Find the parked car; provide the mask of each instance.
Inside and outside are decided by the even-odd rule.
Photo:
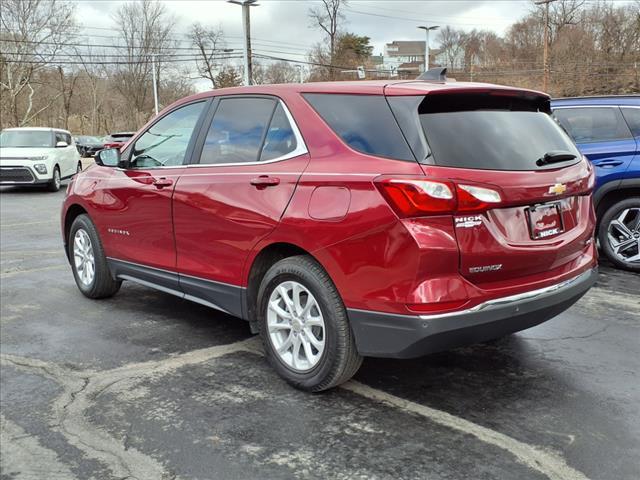
[[[97,167],[74,178],[61,211],[63,240],[77,286],[89,298],[111,297],[127,279],[248,320],[253,331],[261,334],[268,360],[281,376],[297,388],[317,392],[347,381],[358,369],[364,356],[408,358],[502,336],[542,323],[567,309],[591,287],[597,275],[597,255],[593,239],[595,218],[591,202],[594,170],[551,116],[549,96],[533,91],[483,84],[437,81],[399,82],[367,81],[243,87],[202,93],[176,102],[140,130],[123,150],[102,150],[96,158]]]
[[[106,137],[103,144],[103,148],[120,148],[128,142],[135,134],[135,132],[120,132],[118,133],[113,133]]]
[[[552,101],[552,108],[555,116],[576,143],[581,152],[595,165],[596,176],[596,188],[593,196],[597,217],[597,235],[602,252],[615,266],[640,273],[640,96],[610,96],[608,97],[585,97],[556,99]]]
[[[104,142],[101,138],[93,136],[75,136],[74,141],[79,153],[83,157],[93,157],[96,153],[104,148]]]
[[[50,128],[11,128],[3,129],[0,133],[0,185],[45,186],[51,191],[59,190],[62,180],[69,178],[78,172],[82,171],[82,164],[77,150],[70,133],[65,130]]]

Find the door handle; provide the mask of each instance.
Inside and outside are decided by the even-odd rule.
[[[161,177],[153,180],[153,184],[157,189],[161,189],[165,187],[169,187],[173,185],[173,180],[165,177]]]
[[[624,162],[620,160],[604,160],[602,161],[593,162],[593,163],[596,167],[607,168],[611,168],[622,165]]]
[[[276,186],[280,184],[280,179],[275,177],[271,177],[266,175],[261,175],[260,177],[254,178],[250,180],[251,185],[253,185],[259,189],[263,189],[270,186]]]

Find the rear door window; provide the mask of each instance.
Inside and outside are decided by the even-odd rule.
[[[622,113],[634,137],[640,137],[640,107],[621,107]]]
[[[631,139],[632,135],[618,107],[614,106],[610,107],[591,107],[569,108],[558,108],[554,110],[554,115],[574,140],[577,143],[587,143]]]
[[[277,105],[275,99],[242,97],[244,98],[225,98],[221,100],[217,108],[205,140],[200,158],[200,164],[230,164],[254,162],[258,161],[267,130]],[[272,154],[278,153],[274,150]]]
[[[293,130],[285,112],[281,104],[278,104],[271,120],[265,139],[260,158],[261,161],[267,161],[282,157],[294,151],[297,146],[297,141]]]
[[[367,154],[389,158],[416,161],[388,105],[385,97],[381,95],[323,94],[303,94],[304,97],[338,136],[353,149]]]

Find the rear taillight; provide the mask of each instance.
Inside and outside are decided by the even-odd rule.
[[[445,214],[477,212],[497,207],[501,201],[501,196],[498,190],[482,186],[460,183],[450,180],[415,178],[395,178],[381,177],[374,182],[382,194],[397,214],[401,217],[412,217]]]

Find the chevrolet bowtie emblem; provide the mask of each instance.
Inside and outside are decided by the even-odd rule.
[[[567,188],[565,184],[557,183],[556,184],[550,187],[549,188],[548,193],[551,194],[559,195],[565,192]]]

